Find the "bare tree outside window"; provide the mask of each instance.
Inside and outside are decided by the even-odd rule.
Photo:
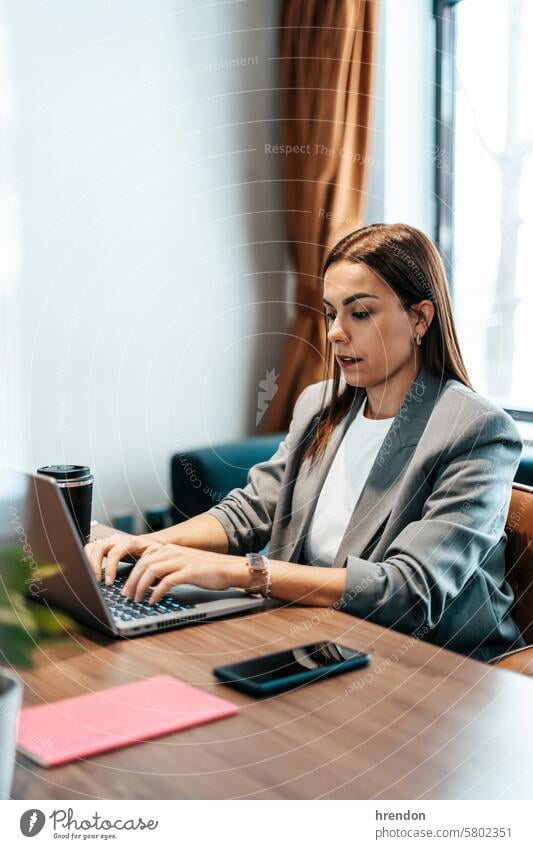
[[[506,406],[533,408],[533,380],[531,374],[531,339],[533,331],[533,111],[530,106],[533,89],[533,3],[529,0],[461,0],[457,7],[456,27],[457,41],[456,58],[454,196],[454,297],[460,338],[467,365],[476,389]]]

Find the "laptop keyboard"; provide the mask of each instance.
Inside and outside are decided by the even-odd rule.
[[[151,594],[147,592],[143,601],[137,602],[120,594],[128,577],[118,576],[111,586],[100,583],[100,589],[113,618],[122,621],[131,621],[148,616],[160,615],[164,613],[173,613],[192,608],[193,605],[177,600],[171,595],[164,596],[154,605],[147,604]]]

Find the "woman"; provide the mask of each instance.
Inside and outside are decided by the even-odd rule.
[[[101,576],[102,558],[107,554],[106,581],[113,582],[118,561],[127,553],[142,553],[125,584],[125,594],[140,601],[153,584],[152,602],[176,585],[187,582],[214,589],[240,587],[282,600],[339,609],[484,660],[524,643],[509,612],[513,595],[504,577],[505,524],[513,479],[521,454],[522,441],[510,415],[473,391],[459,349],[443,265],[435,246],[422,232],[410,226],[374,224],[346,236],[330,252],[324,267],[324,303],[328,345],[326,364],[334,357],[334,378],[306,387],[296,402],[288,434],[271,459],[250,469],[246,488],[233,490],[217,505],[205,513],[156,534],[126,538],[116,535],[86,547],[96,575]],[[269,559],[244,556],[259,551],[269,542]]]

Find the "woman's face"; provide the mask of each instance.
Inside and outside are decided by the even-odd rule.
[[[426,328],[415,310],[405,311],[396,294],[377,274],[364,264],[342,261],[329,266],[324,279],[324,307],[328,321],[328,337],[347,384],[367,388],[380,385],[402,372],[418,370],[419,364],[416,359],[419,355],[414,346],[414,338],[417,332],[424,334]],[[351,359],[343,360],[343,355]]]

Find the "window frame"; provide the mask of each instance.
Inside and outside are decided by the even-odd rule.
[[[451,296],[453,304],[455,283],[453,275],[454,253],[453,234],[454,187],[453,174],[454,152],[456,65],[456,9],[463,0],[433,0],[433,14],[435,21],[435,69],[434,173],[435,211],[435,241],[441,253],[449,281]],[[517,421],[533,422],[533,408],[515,407],[506,406],[505,410]]]

